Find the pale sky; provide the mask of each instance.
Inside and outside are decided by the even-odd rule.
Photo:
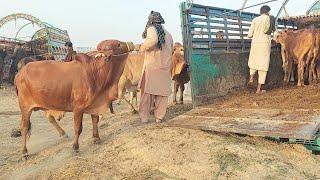
[[[147,18],[151,10],[158,11],[162,14],[166,22],[165,27],[173,36],[175,41],[182,41],[180,23],[180,18],[179,5],[183,0],[89,0],[21,0],[0,0],[0,18],[13,13],[25,13],[30,14],[52,25],[61,29],[67,30],[70,37],[75,47],[93,47],[100,41],[106,39],[116,39],[138,43],[142,42],[141,35],[144,29]],[[231,9],[240,9],[244,0],[194,0],[194,3]],[[315,0],[290,0],[287,6],[289,15],[303,15]],[[17,31],[26,21],[18,20],[20,21],[8,23],[0,29],[0,36],[10,37],[14,37]],[[37,29],[30,24],[19,33],[20,38],[32,36]],[[275,15],[278,11],[283,0],[278,0],[280,1],[267,4],[272,8],[271,14]],[[267,1],[268,0],[248,0],[247,6]],[[251,12],[258,13],[261,6],[245,10]]]

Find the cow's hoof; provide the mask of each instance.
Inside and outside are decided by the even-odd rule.
[[[74,152],[79,152],[79,145],[77,144],[73,144],[73,148]]]
[[[138,111],[134,109],[134,110],[131,111],[131,114],[137,114],[138,112]]]
[[[21,135],[21,133],[20,129],[12,129],[11,136],[12,137],[20,137]]]
[[[24,153],[22,156],[22,160],[28,160],[29,158],[29,154],[28,153]]]
[[[99,137],[97,138],[93,138],[93,143],[96,144],[100,144],[101,143],[101,139]]]

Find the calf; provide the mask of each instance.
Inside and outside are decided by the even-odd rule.
[[[188,66],[185,60],[184,55],[184,50],[183,46],[179,43],[175,43],[174,48],[174,50],[172,58],[172,78],[174,82],[174,86],[173,103],[175,104],[177,103],[176,96],[177,93],[180,88],[180,98],[178,102],[179,104],[183,104],[183,93],[185,89],[184,84],[188,83],[190,80],[190,76],[188,72]]]
[[[309,82],[316,78],[316,65],[319,54],[319,37],[320,31],[316,29],[303,29],[295,31],[291,30],[285,30],[277,36],[277,42],[281,43],[281,48],[283,63],[283,67],[285,74],[284,81],[285,85],[289,83],[290,76],[293,64],[294,63],[298,64],[298,86],[304,85],[304,71],[305,67],[310,67],[309,74]]]
[[[120,78],[118,86],[119,90],[118,95],[119,100],[124,99],[129,105],[133,114],[137,112],[134,107],[132,103],[133,103],[133,98],[137,98],[137,88],[140,78],[141,80],[143,66],[144,60],[144,53],[136,52],[134,53],[130,53],[128,56],[125,67],[123,73]],[[131,102],[127,100],[124,96],[124,94],[126,90],[130,92],[130,98]],[[137,104],[137,99],[136,102]]]

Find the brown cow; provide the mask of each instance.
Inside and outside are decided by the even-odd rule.
[[[297,31],[289,30],[285,30],[277,36],[277,40],[281,45],[282,51],[283,67],[285,74],[284,81],[287,85],[289,82],[290,76],[293,64],[294,63],[298,64],[298,86],[304,85],[304,69],[310,67],[309,74],[309,82],[311,83],[312,79],[316,79],[316,65],[319,54],[319,39],[320,31],[316,29],[302,29]]]
[[[28,158],[26,143],[27,135],[31,127],[30,122],[30,118],[32,111],[41,110],[53,110],[69,112],[73,112],[74,118],[74,131],[75,135],[73,145],[75,151],[79,151],[79,137],[82,131],[82,121],[84,113],[91,114],[93,127],[93,137],[95,143],[99,143],[100,139],[98,131],[98,127],[99,115],[105,112],[109,103],[117,98],[118,90],[118,82],[123,71],[128,52],[134,49],[126,43],[115,40],[107,40],[99,43],[97,49],[100,53],[95,60],[91,59],[94,58],[84,54],[79,54],[75,56],[75,60],[67,63],[52,61],[44,61],[29,63],[19,72],[15,78],[15,84],[22,116],[21,121],[22,147],[23,157]]]
[[[31,62],[37,61],[48,60],[54,60],[54,57],[50,54],[46,54],[44,55],[40,55],[28,57],[23,58],[18,62],[17,66],[17,70],[20,71],[22,67],[23,67],[27,64]]]
[[[48,120],[55,128],[58,132],[61,137],[67,137],[66,133],[65,132],[61,126],[59,125],[57,121],[59,121],[65,116],[65,112],[63,111],[48,110],[43,113]],[[19,71],[25,66],[29,63],[31,62],[47,60],[51,60],[55,59],[51,56],[34,56],[32,57],[27,57],[22,59],[18,64],[18,71]],[[99,53],[96,51],[87,53],[86,54],[93,57]],[[112,103],[109,104],[109,109],[111,113],[114,113],[112,105]]]
[[[174,50],[172,58],[172,78],[174,82],[174,86],[173,103],[175,104],[177,103],[176,96],[177,93],[180,87],[180,98],[178,103],[181,104],[183,104],[183,93],[185,89],[184,84],[188,83],[190,80],[190,76],[188,72],[188,66],[185,60],[184,55],[184,50],[183,46],[179,43],[175,43],[174,48]]]

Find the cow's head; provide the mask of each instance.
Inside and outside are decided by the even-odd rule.
[[[178,54],[179,55],[184,56],[184,48],[181,43],[176,42],[174,45],[173,50],[173,54]]]
[[[284,44],[287,39],[289,35],[289,34],[293,32],[294,31],[290,29],[286,29],[282,31],[277,31],[277,33],[275,33],[274,38],[276,41],[276,42],[281,44],[282,45]]]
[[[100,42],[97,47],[98,53],[96,56],[96,57],[103,58],[107,61],[108,61],[114,56],[119,56],[124,55],[134,50],[134,46],[132,42],[123,42],[116,40],[105,40],[101,42]]]
[[[224,39],[224,32],[223,31],[220,31],[216,32],[216,39]]]

